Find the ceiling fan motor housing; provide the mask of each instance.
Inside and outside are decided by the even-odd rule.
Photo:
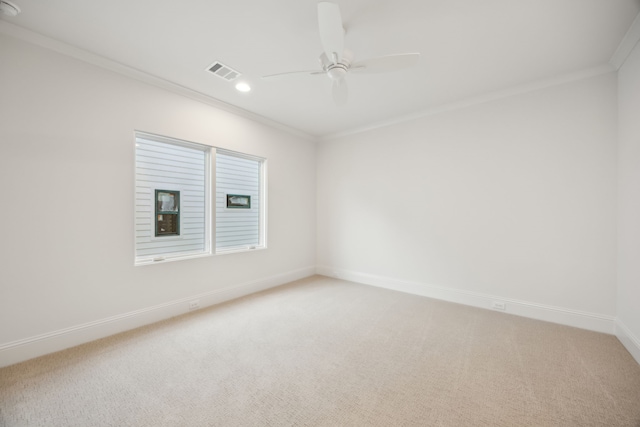
[[[327,68],[327,73],[331,80],[337,80],[341,79],[347,74],[348,66],[348,65],[340,63],[336,64],[333,64]]]

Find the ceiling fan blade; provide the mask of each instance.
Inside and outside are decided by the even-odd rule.
[[[333,65],[333,63],[327,56],[325,52],[322,52],[320,56],[319,57],[319,61],[323,69],[327,69],[330,65]]]
[[[329,2],[318,2],[318,17],[320,38],[323,49],[326,55],[332,63],[337,63],[341,61],[344,48],[344,32],[340,10],[337,4]]]
[[[327,73],[324,71],[312,70],[314,71],[298,71],[281,73],[264,76],[260,78],[267,80],[273,80],[284,79],[292,77],[297,77],[315,75],[324,75]]]
[[[341,78],[333,81],[332,92],[333,100],[337,106],[343,106],[347,103],[348,95],[348,87],[345,79]]]
[[[349,72],[368,73],[377,73],[388,72],[411,67],[417,64],[420,57],[420,53],[408,53],[406,54],[397,54],[378,57],[356,62],[350,67]]]

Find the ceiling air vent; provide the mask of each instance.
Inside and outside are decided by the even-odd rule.
[[[217,61],[207,67],[207,70],[215,75],[228,81],[232,81],[238,78],[241,74],[237,71]]]

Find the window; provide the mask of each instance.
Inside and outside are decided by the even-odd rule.
[[[210,192],[210,147],[142,133],[136,133],[136,184],[135,225],[135,251],[137,264],[211,253],[210,244],[209,196]]]
[[[155,236],[170,235],[180,235],[180,191],[155,190]]]
[[[216,153],[216,253],[222,253],[227,251],[250,250],[265,247],[264,206],[264,175],[265,163],[264,159],[218,149]]]
[[[266,200],[265,159],[212,147],[136,131],[135,166],[135,261],[136,265],[212,254],[212,246],[218,254],[266,248]],[[215,188],[215,210],[212,209],[212,188]],[[215,164],[215,176],[210,172]]]

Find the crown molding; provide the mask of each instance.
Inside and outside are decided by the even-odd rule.
[[[317,141],[317,138],[309,134],[241,108],[232,105],[202,93],[169,81],[162,78],[134,68],[46,36],[0,19],[0,33],[10,36],[15,38],[56,52],[119,74],[156,87],[172,92],[219,109],[285,132],[300,138],[313,142]]]
[[[616,70],[620,69],[628,57],[640,40],[640,12],[633,22],[611,58],[609,62]]]
[[[189,98],[222,110],[288,133],[311,142],[321,142],[341,138],[430,116],[542,89],[604,74],[618,70],[640,40],[640,14],[638,14],[612,57],[607,64],[572,73],[533,82],[437,106],[409,114],[336,133],[324,135],[313,135],[241,108],[232,105],[212,97],[145,72],[84,50],[5,21],[0,19],[0,32],[13,37],[45,48],[99,67]]]
[[[487,93],[479,96],[464,99],[454,102],[440,105],[424,110],[407,115],[361,127],[325,136],[319,138],[320,142],[336,139],[411,121],[422,118],[456,110],[490,102],[501,99],[506,98],[572,82],[607,74],[616,71],[612,65],[607,63],[599,66],[572,73],[562,75],[547,79],[540,80],[521,85],[514,86],[510,88]]]

